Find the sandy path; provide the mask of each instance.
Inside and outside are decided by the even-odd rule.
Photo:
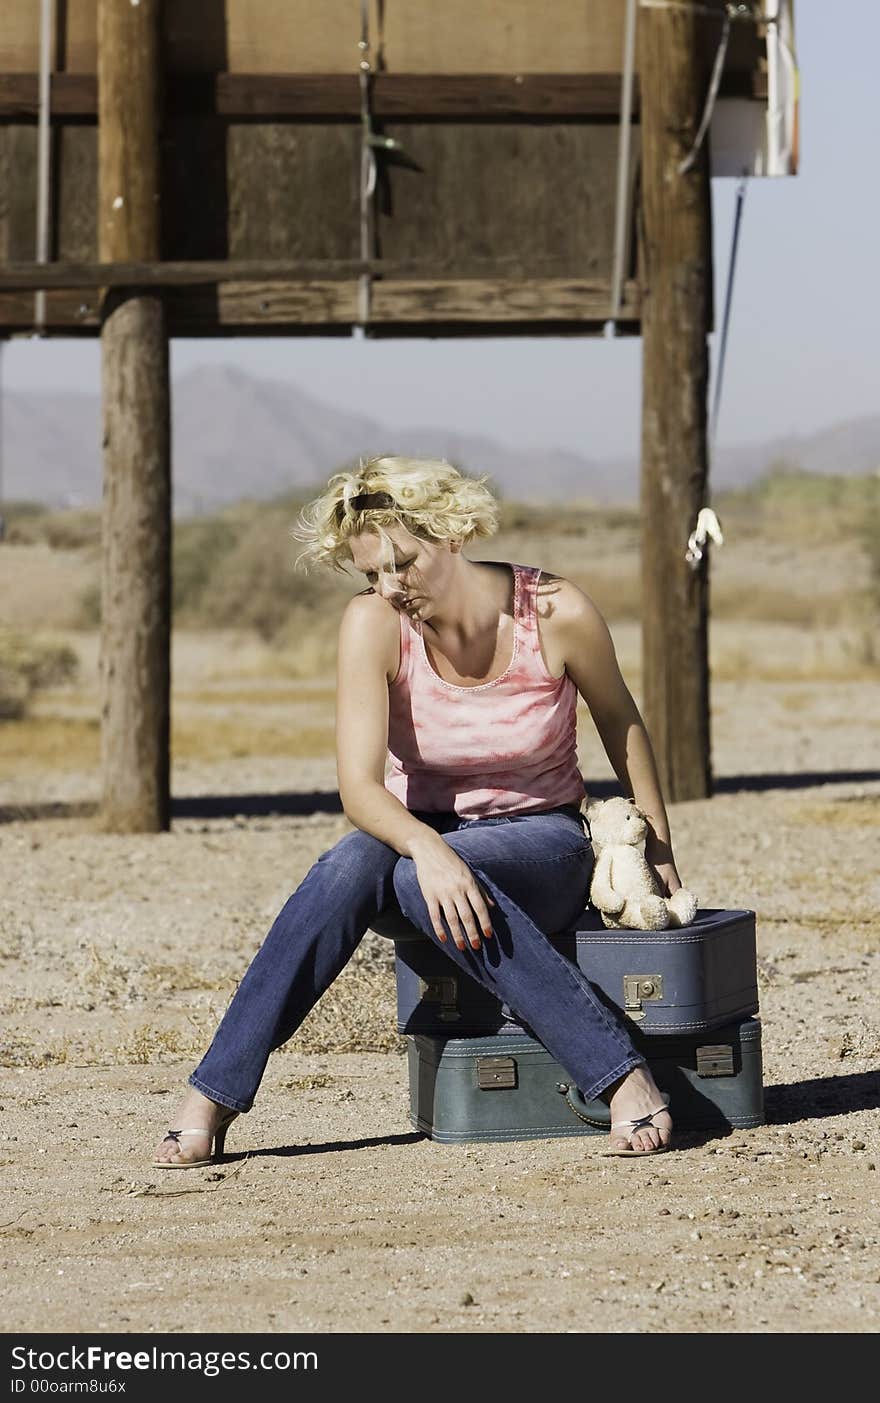
[[[880,1017],[873,992],[880,983],[880,778],[727,793],[670,810],[679,864],[704,905],[751,906],[758,914],[768,1125],[709,1141],[691,1135],[679,1151],[651,1162],[603,1159],[600,1138],[461,1147],[438,1145],[414,1135],[407,1118],[406,1066],[396,1032],[388,946],[373,936],[292,1044],[274,1057],[257,1108],[230,1133],[231,1156],[221,1167],[175,1176],[151,1170],[147,1158],[181,1084],[274,912],[317,855],[348,828],[336,814],[179,819],[169,835],[130,838],[99,836],[82,817],[5,822],[0,828],[3,964],[0,1178],[6,1272],[0,1283],[0,1327],[7,1331],[604,1331],[875,1332],[880,1312],[880,1130]],[[868,771],[877,761],[878,683],[720,683],[714,691],[718,772]],[[191,765],[178,776],[178,793],[326,792],[334,783],[328,761],[303,762],[294,779],[273,760]],[[0,804],[32,804],[59,792],[38,777],[7,783]],[[64,798],[89,797],[93,776],[65,775]]]

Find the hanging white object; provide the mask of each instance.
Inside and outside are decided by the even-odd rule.
[[[776,22],[768,24],[767,39],[768,85],[767,139],[767,164],[766,175],[770,176],[793,175],[797,173],[799,132],[798,120],[799,76],[795,52],[792,0],[766,0],[767,18]]]
[[[703,557],[704,552],[703,548],[709,539],[718,546],[723,545],[723,536],[720,524],[714,510],[709,507],[704,507],[699,512],[696,525],[688,540],[688,548],[685,556],[689,565],[696,566]]]
[[[766,34],[768,100],[766,105],[749,98],[717,98],[711,122],[711,175],[718,177],[738,177],[744,175],[763,177],[791,176],[797,174],[799,134],[799,78],[794,43],[793,0],[764,0],[763,17]]]

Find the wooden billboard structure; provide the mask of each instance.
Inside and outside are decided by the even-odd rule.
[[[597,334],[614,311],[617,330],[644,335],[646,365],[644,431],[646,709],[668,798],[710,793],[706,569],[685,566],[683,546],[705,494],[706,338],[712,314],[707,150],[704,144],[686,175],[677,172],[697,133],[724,3],[640,3],[632,157],[627,173],[625,262],[612,286],[626,0],[555,0],[547,7],[512,0],[172,0],[6,0],[0,22],[0,335],[102,336],[105,498],[102,662],[105,818],[110,828],[161,828],[168,823],[170,452],[169,336],[323,335],[389,336]],[[765,94],[761,27],[733,25],[721,92],[761,102]]]

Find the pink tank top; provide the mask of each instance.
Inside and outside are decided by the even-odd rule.
[[[541,651],[536,604],[540,568],[511,565],[514,576],[514,641],[510,665],[500,677],[481,685],[464,687],[442,680],[428,660],[420,624],[400,613],[400,668],[389,689],[389,770],[384,784],[411,811],[454,812],[465,819],[546,809],[583,801],[584,786],[577,762],[576,731],[577,690],[567,673],[556,679],[548,670]]]

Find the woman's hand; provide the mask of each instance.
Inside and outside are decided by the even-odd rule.
[[[670,844],[658,838],[649,827],[645,845],[645,856],[650,866],[655,873],[659,882],[661,895],[670,896],[683,886],[677,871]]]
[[[410,855],[415,863],[418,882],[426,903],[434,933],[441,942],[447,942],[447,934],[443,924],[444,918],[458,949],[465,950],[468,941],[473,949],[479,949],[482,938],[489,939],[493,934],[488,906],[495,904],[491,897],[484,893],[470,868],[440,836],[432,832],[411,844]]]

